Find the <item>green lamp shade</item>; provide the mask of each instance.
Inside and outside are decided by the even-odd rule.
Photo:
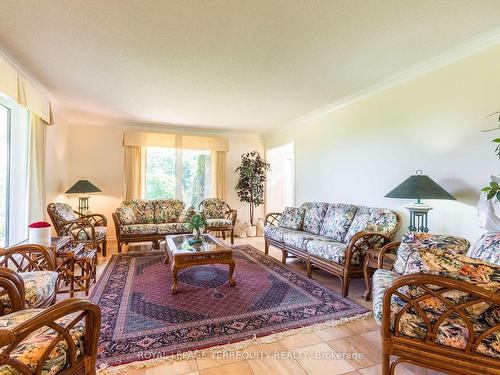
[[[65,192],[66,194],[77,193],[90,193],[101,192],[101,190],[87,180],[79,180],[71,187]]]
[[[427,175],[417,174],[409,177],[399,185],[387,194],[384,196],[390,198],[415,199],[436,199],[457,200],[455,198]]]

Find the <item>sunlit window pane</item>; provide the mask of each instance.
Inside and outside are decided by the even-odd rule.
[[[145,196],[148,199],[157,199],[174,198],[176,190],[176,166],[175,149],[158,147],[148,147],[146,154],[146,173]]]
[[[8,148],[9,139],[8,135],[9,123],[9,110],[0,104],[0,247],[6,246],[7,226],[7,212],[8,208],[7,205],[8,183],[8,154],[9,146]]]
[[[210,197],[211,179],[211,156],[209,151],[191,150],[183,150],[183,166],[182,189],[184,202],[195,207],[204,199]]]

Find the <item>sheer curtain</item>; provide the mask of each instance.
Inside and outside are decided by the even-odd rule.
[[[27,194],[28,208],[28,223],[45,220],[45,209],[46,205],[45,198],[46,194],[45,183],[45,165],[46,143],[46,126],[44,121],[38,116],[29,111],[28,148],[28,158],[27,175],[28,189]]]
[[[145,160],[145,148],[140,146],[126,146],[124,148],[124,172],[123,174],[124,178],[123,183],[125,200],[129,200],[133,199],[142,198],[144,192]]]

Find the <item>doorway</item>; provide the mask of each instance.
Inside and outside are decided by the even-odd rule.
[[[266,213],[273,212],[282,212],[285,207],[291,206],[295,206],[295,165],[294,161],[295,149],[294,143],[287,144],[272,148],[266,150],[266,159],[270,164],[270,169],[268,172],[266,186]]]

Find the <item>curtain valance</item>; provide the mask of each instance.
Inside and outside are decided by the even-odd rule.
[[[52,124],[51,108],[51,104],[47,96],[32,83],[28,78],[3,56],[0,53],[0,91],[7,95],[42,119],[46,124]]]
[[[183,149],[202,150],[206,150],[224,152],[228,152],[228,142],[226,138],[220,137],[197,136],[161,133],[139,132],[125,132],[123,142],[123,146],[160,147],[179,148]]]

